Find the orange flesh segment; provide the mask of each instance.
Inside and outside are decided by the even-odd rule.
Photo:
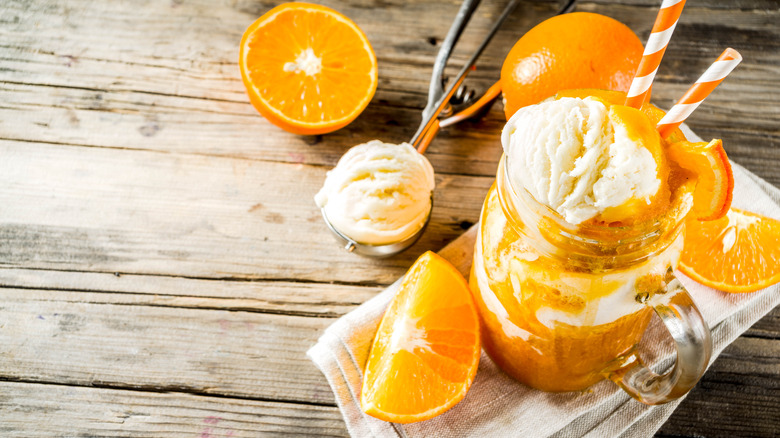
[[[386,421],[406,423],[429,419],[448,410],[464,397],[476,373],[480,354],[479,323],[474,302],[465,279],[449,262],[429,251],[418,259],[406,275],[396,296],[390,304],[381,322],[372,346],[366,366],[361,396],[361,408],[368,414]]]
[[[780,221],[741,210],[731,208],[725,217],[711,221],[688,220],[686,224],[686,236],[679,269],[693,279],[707,286],[727,292],[740,293],[756,291],[780,282]]]
[[[608,208],[595,219],[608,223],[613,222],[627,222],[627,218],[634,222],[641,222],[663,213],[669,207],[670,191],[668,183],[669,175],[669,168],[664,150],[660,138],[654,126],[642,111],[620,104],[611,104],[609,111],[609,116],[612,121],[626,127],[630,137],[636,144],[645,148],[651,153],[656,164],[656,176],[661,182],[656,194],[651,197],[649,205],[644,199],[632,199],[619,206]]]
[[[694,142],[682,141],[670,144],[667,149],[668,158],[675,162],[678,166],[691,171],[697,176],[697,184],[694,193],[694,201],[692,213],[698,220],[713,220],[723,217],[728,211],[731,205],[734,181],[730,163],[720,140],[713,140],[709,142]]]

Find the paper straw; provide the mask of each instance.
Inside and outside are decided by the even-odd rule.
[[[733,69],[741,62],[742,58],[738,51],[728,47],[717,59],[699,78],[687,91],[684,96],[680,99],[658,123],[656,127],[662,138],[666,137],[676,128],[687,119],[690,115],[712,91],[716,88]]]
[[[685,0],[663,0],[646,45],[643,55],[628,92],[625,105],[639,109],[646,99],[662,58],[685,4]]]

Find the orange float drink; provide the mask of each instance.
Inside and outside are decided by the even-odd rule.
[[[635,397],[646,403],[662,403],[686,393],[703,372],[708,357],[709,333],[697,310],[673,273],[683,245],[684,219],[692,206],[695,177],[666,158],[666,144],[654,129],[661,112],[651,107],[638,110],[622,106],[625,93],[591,90],[566,91],[540,104],[520,110],[508,123],[501,140],[506,151],[483,207],[470,279],[470,283],[481,317],[484,349],[507,374],[532,387],[547,391],[570,391],[583,389],[608,376]],[[678,364],[670,375],[658,376],[643,366],[635,350],[655,310],[669,326],[678,347]],[[685,328],[675,333],[669,324]],[[671,138],[683,140],[679,130]]]
[[[604,378],[605,364],[630,352],[642,337],[653,311],[642,302],[648,295],[660,290],[669,267],[677,264],[682,246],[682,226],[667,230],[661,241],[634,235],[637,252],[630,255],[609,254],[611,248],[582,240],[562,238],[545,250],[534,247],[547,234],[553,233],[558,224],[538,205],[524,205],[514,207],[525,210],[510,219],[505,215],[500,198],[510,196],[494,185],[489,192],[482,211],[480,228],[470,280],[483,323],[483,348],[507,374],[532,387],[547,391],[570,391],[583,389]],[[575,258],[572,251],[581,251]]]

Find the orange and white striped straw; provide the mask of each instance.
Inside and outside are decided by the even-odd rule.
[[[742,60],[740,53],[734,49],[728,47],[717,59],[699,78],[687,91],[684,96],[680,99],[658,123],[656,127],[662,138],[666,137],[676,128],[687,119],[690,115],[701,103],[725,78]]]
[[[625,105],[639,109],[647,98],[654,78],[668,44],[685,4],[685,0],[663,0],[643,53],[642,58],[632,81],[626,100]]]

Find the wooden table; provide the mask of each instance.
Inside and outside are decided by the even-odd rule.
[[[268,124],[249,104],[237,68],[238,43],[246,26],[278,2],[242,0],[101,1],[71,0],[5,0],[0,7],[0,436],[173,436],[236,437],[266,435],[344,436],[347,432],[326,381],[304,354],[326,327],[400,276],[423,250],[441,248],[474,223],[500,156],[501,104],[482,121],[448,129],[439,136],[427,153],[437,172],[436,204],[431,225],[420,243],[402,255],[378,262],[342,252],[329,234],[312,199],[327,171],[350,146],[375,138],[401,143],[415,131],[424,102],[432,61],[458,7],[457,0],[331,0],[322,1],[354,19],[370,38],[379,60],[379,89],[365,113],[348,127],[328,136],[298,137]],[[689,120],[702,138],[721,137],[731,158],[778,186],[780,157],[780,8],[775,0],[690,0],[656,79],[654,102],[668,108],[727,45],[740,49],[746,60]],[[729,347],[661,430],[658,436],[779,436],[780,427],[780,312],[777,308]],[[556,9],[555,1],[528,1],[519,7],[484,55],[468,82],[481,91],[496,79],[504,55],[523,32]],[[625,22],[645,41],[660,1],[656,0],[582,1],[577,10],[603,13]],[[454,56],[454,73],[506,1],[485,1]]]

